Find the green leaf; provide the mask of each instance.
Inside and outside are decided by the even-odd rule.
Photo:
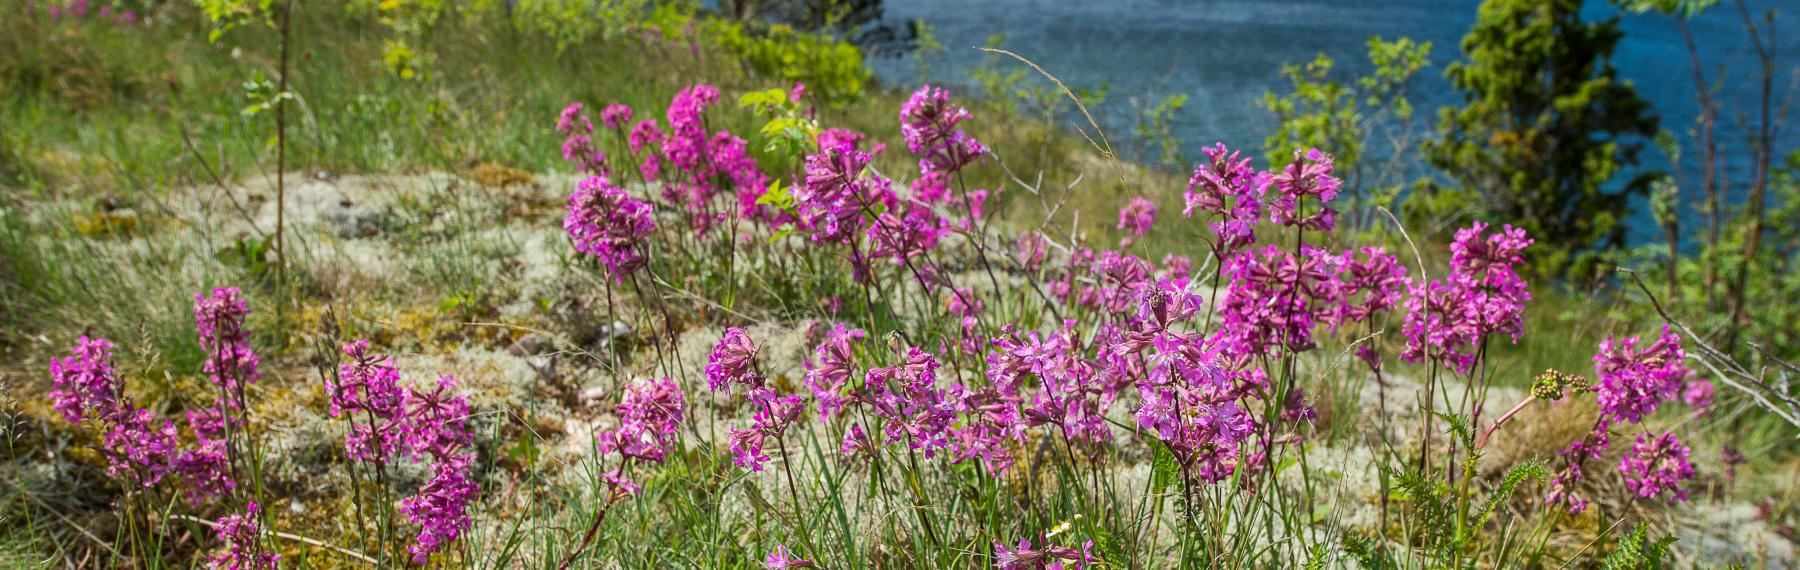
[[[1162,493],[1177,480],[1179,468],[1177,460],[1166,444],[1158,442],[1154,446],[1152,462],[1152,490],[1157,493]]]
[[[1120,542],[1115,535],[1104,526],[1096,525],[1093,532],[1096,546],[1098,548],[1101,561],[1115,564],[1119,564],[1126,560],[1126,556]]]

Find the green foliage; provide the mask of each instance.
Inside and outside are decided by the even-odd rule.
[[[1702,239],[1696,255],[1681,255],[1671,260],[1667,245],[1643,246],[1632,252],[1631,260],[1652,287],[1668,311],[1701,334],[1724,336],[1729,331],[1737,337],[1758,344],[1775,356],[1789,361],[1800,357],[1800,307],[1792,301],[1800,297],[1800,151],[1795,151],[1771,174],[1769,186],[1773,207],[1767,212],[1770,220],[1761,237],[1766,247],[1759,248],[1754,259],[1745,259],[1744,252],[1752,221],[1746,213],[1728,221],[1717,244],[1708,244]],[[1746,276],[1743,304],[1754,308],[1739,319],[1723,308],[1723,276],[1731,275],[1748,263],[1752,269]],[[1651,205],[1664,227],[1674,222],[1672,202],[1678,199],[1679,188],[1660,178]],[[1744,346],[1720,346],[1751,362],[1763,357]],[[1648,313],[1648,304],[1637,308]]]
[[[1381,183],[1362,179],[1364,147],[1377,124],[1389,120],[1401,125],[1412,117],[1413,109],[1404,88],[1428,64],[1431,42],[1420,43],[1404,37],[1390,42],[1373,36],[1368,43],[1368,58],[1374,69],[1369,74],[1355,78],[1353,85],[1342,82],[1333,75],[1336,61],[1322,54],[1304,65],[1285,64],[1280,73],[1292,84],[1292,91],[1284,95],[1266,91],[1261,105],[1277,117],[1277,129],[1265,138],[1265,150],[1270,164],[1284,164],[1292,160],[1296,152],[1317,147],[1332,155],[1338,172],[1346,174],[1347,193],[1353,209],[1364,201],[1365,186]]]
[[[1611,554],[1602,562],[1601,569],[1606,570],[1657,570],[1665,567],[1664,560],[1676,538],[1674,535],[1666,535],[1658,539],[1651,540],[1648,535],[1648,523],[1640,523],[1631,533],[1622,538]]]
[[[1342,539],[1342,547],[1345,553],[1355,560],[1360,567],[1369,570],[1388,570],[1398,568],[1391,556],[1377,546],[1374,541],[1362,536],[1352,533],[1346,533]]]
[[[1593,22],[1581,20],[1582,0],[1488,0],[1481,5],[1477,22],[1463,40],[1463,60],[1452,64],[1445,73],[1463,96],[1462,106],[1441,111],[1438,136],[1423,145],[1429,162],[1451,180],[1454,188],[1478,193],[1483,217],[1510,221],[1525,228],[1544,250],[1583,252],[1617,247],[1624,239],[1621,223],[1632,197],[1647,191],[1647,175],[1620,183],[1613,180],[1628,166],[1636,164],[1643,145],[1638,139],[1656,134],[1658,120],[1630,83],[1619,79],[1610,58],[1623,35],[1616,18]],[[1541,261],[1539,267],[1550,271],[1561,268]],[[1433,185],[1425,186],[1425,193],[1440,191]]]
[[[1477,532],[1484,527],[1495,511],[1510,498],[1519,486],[1530,481],[1541,481],[1549,478],[1551,474],[1541,461],[1531,460],[1512,466],[1504,475],[1501,482],[1494,490],[1487,501],[1472,519],[1469,528]]]
[[[768,151],[797,159],[803,159],[805,155],[813,151],[820,128],[817,121],[806,114],[804,104],[793,100],[789,92],[779,88],[745,93],[739,99],[739,107],[750,108],[755,114],[768,118],[760,130]]]
[[[389,30],[393,37],[383,41],[382,57],[384,65],[397,77],[407,80],[427,78],[432,56],[426,46],[440,16],[446,10],[446,0],[354,0],[347,7],[353,15],[371,18]]]
[[[1003,71],[1001,67],[1001,55],[991,52],[985,52],[985,58],[981,66],[971,71],[971,76],[980,86],[985,100],[1005,114],[1015,113],[1018,109],[1018,101],[1028,96],[1026,91],[1021,87],[1025,78],[1025,70],[1017,67],[1012,67]],[[1006,34],[996,33],[988,36],[984,42],[984,47],[991,49],[1002,49],[1006,40]]]
[[[273,12],[273,0],[194,0],[195,4],[202,12],[211,25],[208,40],[216,43],[229,31],[246,24],[260,23],[269,27],[274,27]]]
[[[1684,18],[1690,19],[1713,6],[1718,4],[1718,0],[1619,0],[1618,3],[1625,9],[1636,13],[1659,12]]]
[[[858,100],[872,73],[864,66],[861,50],[848,43],[825,35],[800,31],[790,26],[778,24],[768,26],[764,29],[752,28],[742,23],[713,20],[706,25],[707,36],[727,52],[739,58],[750,68],[763,75],[806,85],[809,92],[826,102],[840,105]]]
[[[634,24],[641,19],[647,0],[518,0],[510,5],[511,21],[516,30],[550,39],[559,53],[595,37],[610,39],[635,28]]]
[[[930,76],[929,72],[931,63],[943,54],[945,47],[937,37],[934,28],[922,19],[917,19],[913,26],[916,36],[913,46],[912,55],[918,68],[919,84],[930,84]]]
[[[1157,163],[1166,166],[1178,166],[1181,162],[1179,139],[1173,135],[1172,119],[1186,104],[1189,98],[1188,94],[1180,93],[1159,99],[1156,104],[1140,115],[1133,131],[1135,136],[1147,146],[1157,149]]]

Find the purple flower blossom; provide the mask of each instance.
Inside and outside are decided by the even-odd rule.
[[[440,373],[434,388],[428,392],[409,386],[405,389],[403,418],[400,423],[403,440],[414,459],[426,454],[441,462],[458,455],[472,441],[473,435],[466,424],[471,414],[467,395],[457,392],[458,383],[451,374]]]
[[[159,421],[151,411],[120,403],[116,412],[106,420],[103,455],[108,463],[107,472],[111,477],[135,480],[140,488],[150,488],[162,480],[168,473],[177,452],[177,430],[173,423],[166,420]]]
[[[1331,232],[1335,226],[1336,211],[1324,204],[1334,198],[1342,182],[1333,175],[1333,158],[1315,148],[1304,151],[1296,150],[1294,160],[1271,179],[1279,193],[1270,203],[1271,211],[1271,221],[1281,225],[1298,226],[1320,232]],[[1319,210],[1312,214],[1303,214],[1305,198],[1314,198],[1320,203]]]
[[[1599,351],[1594,357],[1598,382],[1595,388],[1602,413],[1632,423],[1640,422],[1642,417],[1655,411],[1661,402],[1675,397],[1681,386],[1681,380],[1690,374],[1679,338],[1666,324],[1660,337],[1648,347],[1640,347],[1641,341],[1635,336],[1622,340],[1610,337],[1601,343]]]
[[[221,390],[230,411],[243,411],[243,387],[260,377],[258,369],[259,359],[250,346],[249,333],[244,326],[250,310],[237,287],[213,289],[211,297],[196,295],[193,309],[200,346],[205,350],[204,371],[211,375],[212,382]],[[235,423],[242,423],[242,417],[228,417]]]
[[[1025,271],[1035,273],[1041,268],[1047,258],[1047,239],[1038,233],[1029,231],[1019,234],[1016,243],[1019,263]]]
[[[734,454],[734,464],[755,471],[761,471],[770,458],[763,451],[763,445],[768,437],[780,438],[788,427],[801,415],[805,406],[798,395],[779,395],[770,387],[756,387],[749,391],[748,400],[754,405],[762,407],[754,415],[752,427],[729,430],[730,451]]]
[[[1345,251],[1339,264],[1341,271],[1337,276],[1339,303],[1332,320],[1334,328],[1348,323],[1369,321],[1373,316],[1395,307],[1402,298],[1402,291],[1410,284],[1405,268],[1395,256],[1378,247],[1366,247],[1356,252]]]
[[[871,398],[871,406],[876,413],[888,420],[885,431],[888,442],[906,440],[912,449],[922,450],[927,458],[933,457],[937,451],[949,446],[949,428],[956,419],[956,402],[948,397],[945,391],[936,386],[936,370],[940,366],[933,355],[911,346],[905,360],[893,366],[872,368],[866,375],[865,384],[876,393]]]
[[[1686,383],[1682,391],[1682,400],[1690,407],[1695,409],[1697,414],[1703,413],[1712,404],[1715,393],[1714,385],[1709,381],[1701,378],[1696,378]]]
[[[187,488],[185,494],[191,504],[198,505],[210,498],[224,496],[237,487],[231,477],[231,466],[227,441],[199,434],[196,448],[181,451],[171,463],[171,470],[180,476]],[[194,428],[198,434],[202,428]]]
[[[716,344],[708,357],[708,363],[705,368],[709,389],[715,392],[728,389],[731,384],[741,384],[751,389],[763,386],[764,379],[755,367],[755,358],[759,349],[742,328],[733,327],[728,329]]]
[[[958,127],[961,122],[973,117],[966,109],[951,102],[947,90],[923,84],[901,107],[900,118],[903,136],[907,141],[910,152],[920,157],[919,167],[922,173],[954,173],[985,154],[987,150],[980,142]]]
[[[81,423],[89,416],[108,417],[114,414],[123,391],[123,385],[116,375],[112,363],[112,343],[104,339],[81,336],[67,358],[52,358],[50,366],[52,390],[48,395],[53,403],[52,407],[71,423]]]
[[[775,550],[769,553],[765,559],[765,566],[771,570],[787,570],[795,568],[806,568],[814,566],[814,562],[796,557],[784,546],[778,545]]]
[[[1523,333],[1523,312],[1530,297],[1528,285],[1513,267],[1523,262],[1522,250],[1533,242],[1521,230],[1508,225],[1499,233],[1485,234],[1486,224],[1477,222],[1470,227],[1458,231],[1452,247],[1451,275],[1422,284],[1415,283],[1406,304],[1408,313],[1402,329],[1409,342],[1400,359],[1410,362],[1418,362],[1430,356],[1465,374],[1472,367],[1480,344],[1495,335],[1510,335],[1515,343]]]
[[[337,379],[326,378],[326,390],[331,399],[330,416],[344,415],[352,423],[345,441],[346,456],[352,461],[386,463],[397,453],[401,438],[398,423],[404,410],[405,393],[399,384],[400,377],[392,358],[383,359],[368,353],[368,340],[360,340],[343,347],[344,354],[352,361],[341,366]],[[356,423],[361,418],[365,423]]]
[[[819,151],[806,157],[804,182],[794,190],[795,204],[802,228],[807,230],[816,243],[847,243],[868,223],[862,212],[880,201],[886,190],[881,183],[863,178],[862,172],[872,160],[872,153],[859,150],[852,143],[859,137],[827,132],[821,134]]]
[[[874,448],[860,425],[852,425],[845,435],[840,446],[840,455],[848,457]]]
[[[574,194],[570,196],[567,216],[563,224],[577,251],[596,257],[606,268],[609,276],[616,282],[621,282],[624,277],[644,266],[647,260],[644,241],[656,227],[649,204],[632,197],[622,189],[612,185],[604,177],[594,176],[580,181]]]
[[[1295,352],[1309,350],[1315,346],[1312,334],[1313,324],[1322,317],[1327,317],[1338,308],[1338,292],[1331,275],[1336,273],[1335,265],[1340,259],[1312,246],[1303,246],[1298,258],[1273,245],[1256,252],[1242,252],[1226,261],[1223,269],[1230,280],[1225,297],[1220,307],[1223,326],[1221,332],[1229,342],[1254,354],[1264,354],[1270,347],[1284,347]]]
[[[996,566],[999,570],[1063,570],[1065,566],[1063,561],[1067,561],[1070,569],[1085,570],[1096,560],[1092,553],[1093,541],[1084,542],[1081,550],[1047,544],[1048,540],[1040,536],[1040,540],[1046,543],[1044,547],[1033,549],[1030,539],[1021,539],[1016,546],[1010,548],[1000,542],[993,543]]]
[[[597,176],[605,176],[608,172],[605,153],[593,142],[594,127],[581,103],[571,103],[559,115],[557,130],[566,137],[561,148],[563,159],[579,170]]]
[[[615,411],[620,420],[619,428],[599,434],[597,445],[599,451],[604,454],[616,451],[624,458],[644,460],[653,463],[661,463],[674,444],[674,438],[684,418],[685,396],[678,384],[667,378],[655,379],[639,379],[627,385],[622,398]]]
[[[1256,242],[1254,229],[1262,214],[1262,199],[1271,180],[1270,176],[1251,167],[1251,159],[1229,150],[1221,143],[1204,150],[1209,160],[1197,166],[1190,180],[1184,196],[1186,204],[1183,211],[1184,216],[1191,217],[1196,210],[1213,215],[1217,219],[1209,225],[1215,235],[1215,248],[1222,259]]]
[[[614,102],[606,106],[601,113],[601,118],[603,125],[607,128],[616,130],[624,128],[631,120],[633,116],[633,111],[631,107],[618,102]]]
[[[1157,209],[1155,205],[1146,198],[1139,196],[1134,196],[1126,206],[1119,211],[1117,229],[1127,231],[1128,235],[1121,243],[1121,247],[1127,247],[1136,240],[1145,236],[1150,230],[1156,221]]]
[[[1673,501],[1681,502],[1687,500],[1687,490],[1680,487],[1680,483],[1693,478],[1695,474],[1689,461],[1690,449],[1680,444],[1674,434],[1666,432],[1659,436],[1639,434],[1633,447],[1621,460],[1619,468],[1624,475],[1626,486],[1638,496],[1644,498],[1657,498],[1667,493]]]
[[[840,412],[853,398],[845,395],[844,391],[853,373],[854,357],[854,343],[866,335],[861,328],[851,328],[842,323],[837,323],[827,335],[825,340],[814,349],[815,359],[808,359],[805,363],[806,374],[804,380],[806,387],[813,393],[821,418],[828,418]]]
[[[244,513],[224,516],[217,521],[215,531],[226,548],[226,553],[211,560],[210,567],[216,570],[273,570],[277,567],[281,554],[264,551],[257,516],[258,505],[253,501],[248,503]]]
[[[903,264],[912,258],[926,253],[937,247],[939,235],[945,227],[943,220],[928,207],[906,207],[904,213],[897,215],[892,212],[883,212],[867,230],[870,245],[869,257],[890,257],[898,264]]]
[[[411,523],[422,527],[409,551],[415,564],[427,564],[431,554],[441,550],[459,537],[473,525],[467,510],[479,489],[476,483],[468,478],[473,455],[456,455],[440,458],[433,464],[433,476],[415,495],[402,500],[400,509]]]

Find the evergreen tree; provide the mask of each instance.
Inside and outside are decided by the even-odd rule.
[[[1454,189],[1427,188],[1428,199],[1441,205],[1475,197],[1481,215],[1525,227],[1537,241],[1567,255],[1618,247],[1624,238],[1623,219],[1633,196],[1646,192],[1652,177],[1647,173],[1621,183],[1613,181],[1625,167],[1635,165],[1647,139],[1657,133],[1658,119],[1630,82],[1620,80],[1610,58],[1622,37],[1617,18],[1591,22],[1581,20],[1582,0],[1487,0],[1480,6],[1478,20],[1462,41],[1463,60],[1450,65],[1445,74],[1463,95],[1463,105],[1440,111],[1439,136],[1423,145],[1428,161],[1453,181]],[[1558,254],[1541,269],[1556,270],[1569,259]]]

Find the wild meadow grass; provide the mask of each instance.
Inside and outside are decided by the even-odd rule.
[[[1770,500],[1762,522],[1706,517],[1791,491],[1790,425],[1755,415],[1684,352],[1692,342],[1615,297],[1571,296],[1525,271],[1539,246],[1500,219],[1446,235],[1416,234],[1372,210],[1368,227],[1339,227],[1333,157],[1313,150],[1270,165],[1216,146],[1190,171],[1170,173],[1121,163],[1080,136],[927,85],[839,103],[757,73],[709,45],[653,37],[592,39],[570,49],[499,26],[444,19],[429,81],[396,79],[381,67],[381,29],[323,5],[301,4],[285,204],[275,204],[268,121],[242,113],[244,80],[273,69],[263,34],[227,46],[207,41],[196,15],[167,7],[128,27],[22,15],[0,68],[6,82],[0,253],[8,458],[0,562],[26,567],[271,567],[714,568],[1565,567],[1792,563],[1779,532],[1790,499]],[[288,255],[271,254],[278,213],[286,223]]]

